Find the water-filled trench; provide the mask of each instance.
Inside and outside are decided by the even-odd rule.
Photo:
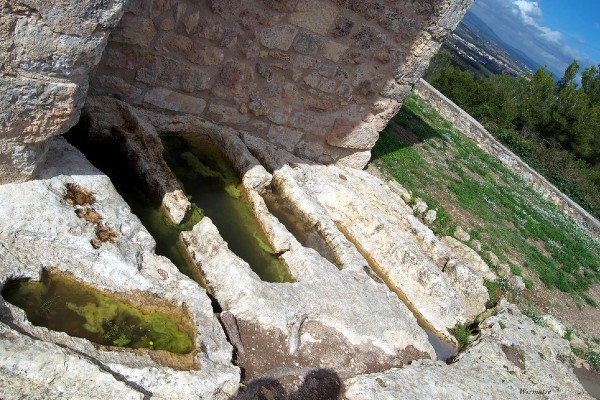
[[[156,252],[169,258],[185,274],[205,286],[200,271],[187,256],[179,239],[180,232],[191,228],[204,215],[209,216],[232,251],[246,261],[262,280],[273,282],[288,282],[292,280],[287,269],[279,260],[270,247],[255,218],[250,205],[247,200],[238,175],[217,148],[207,142],[190,140],[174,136],[162,137],[164,148],[163,157],[181,184],[193,204],[197,207],[196,212],[188,215],[181,225],[174,225],[160,208],[159,204],[148,197],[146,185],[133,171],[125,157],[106,159],[107,152],[116,153],[115,149],[87,143],[80,140],[71,140],[95,166],[109,176],[117,189],[157,242]],[[325,258],[335,263],[334,255],[320,235],[313,227],[307,227],[296,217],[292,208],[278,202],[274,193],[268,193],[263,196],[270,210],[303,245],[315,249]],[[439,337],[419,321],[420,326],[425,330],[439,360],[446,360],[457,352],[457,348]]]
[[[248,202],[239,177],[222,154],[214,146],[202,141],[192,141],[173,136],[163,138],[164,151],[163,156],[181,184],[194,206],[180,225],[174,224],[160,208],[160,203],[149,195],[147,185],[137,176],[126,157],[113,144],[105,142],[88,142],[84,135],[72,135],[67,138],[74,145],[88,158],[93,165],[108,176],[117,190],[156,241],[156,253],[167,257],[178,267],[180,271],[205,287],[205,283],[200,271],[188,257],[178,236],[183,230],[190,230],[205,215],[211,219],[232,251],[249,264],[262,280],[270,282],[288,282],[292,280],[289,272],[270,247]]]
[[[167,312],[145,312],[120,300],[113,295],[99,291],[62,273],[44,271],[40,281],[26,281],[18,280],[6,283],[2,291],[2,295],[6,301],[24,310],[29,321],[36,326],[42,326],[55,331],[65,332],[71,336],[84,338],[101,345],[140,349],[163,350],[179,354],[186,354],[194,349],[191,324],[171,310]]]

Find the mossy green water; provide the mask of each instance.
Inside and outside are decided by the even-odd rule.
[[[107,294],[103,293],[66,276],[44,272],[41,281],[30,281],[7,283],[2,292],[2,296],[9,302],[23,309],[32,324],[45,327],[51,330],[65,332],[69,335],[87,339],[101,345],[134,348],[143,348],[168,351],[179,354],[185,354],[193,351],[193,341],[189,334],[181,329],[182,323],[180,318],[160,312],[143,313],[138,309]]]
[[[205,142],[170,136],[163,138],[164,158],[181,183],[193,203],[202,209],[213,222],[232,251],[247,262],[262,280],[270,282],[290,282],[292,279],[286,267],[280,261],[269,244],[242,189],[239,176],[220,152],[213,146]]]

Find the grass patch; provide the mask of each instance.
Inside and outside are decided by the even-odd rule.
[[[523,314],[528,317],[536,324],[541,326],[545,325],[543,323],[542,317],[534,311],[530,309],[526,309],[522,311]]]
[[[460,344],[464,346],[464,345],[468,343],[469,338],[473,333],[473,331],[467,326],[460,323],[459,323],[455,326],[454,331],[454,335],[459,343]]]
[[[489,300],[486,304],[486,308],[491,308],[495,307],[498,303],[502,295],[503,290],[497,282],[488,280],[484,280],[484,284],[488,291],[489,296]]]
[[[592,239],[583,229],[551,203],[542,198],[532,187],[503,165],[499,160],[485,152],[415,96],[411,95],[389,125],[380,133],[380,138],[372,152],[374,164],[393,177],[416,197],[424,199],[430,206],[438,211],[438,218],[431,228],[437,235],[450,235],[458,224],[457,214],[461,216],[461,226],[467,221],[467,229],[503,262],[509,263],[513,273],[523,277],[526,287],[531,288],[534,282],[523,275],[535,274],[548,287],[574,294],[583,294],[595,283],[600,282],[600,243]],[[592,299],[585,295],[581,298],[588,304],[594,306]],[[488,291],[495,290],[487,283]]]

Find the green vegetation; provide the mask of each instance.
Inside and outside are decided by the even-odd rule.
[[[486,308],[492,308],[496,306],[502,296],[503,291],[499,284],[495,281],[485,280],[484,284],[487,290],[488,290],[489,298],[488,302],[486,304]]]
[[[572,352],[577,356],[588,361],[594,370],[600,373],[600,353],[590,350],[584,350],[571,346]]]
[[[455,66],[448,53],[442,52],[434,58],[426,77],[430,83],[483,124],[495,137],[556,186],[595,216],[600,218],[600,127],[600,71],[594,66],[583,71],[580,87],[575,81],[580,67],[575,60],[566,70],[563,78],[556,82],[553,74],[541,67],[533,76],[515,78],[504,75],[484,75]]]
[[[585,300],[590,286],[600,280],[600,244],[552,204],[545,200],[519,177],[503,166],[500,161],[478,148],[475,143],[456,130],[446,121],[415,96],[410,96],[400,111],[381,134],[373,152],[374,163],[382,170],[390,174],[416,197],[421,197],[434,209],[438,210],[438,219],[432,228],[438,235],[451,235],[459,223],[470,231],[472,237],[481,241],[484,249],[497,254],[501,261],[509,264],[513,272],[525,276],[527,288],[533,286],[535,275],[548,287],[555,287]],[[492,304],[496,301],[499,288],[487,283]]]
[[[102,345],[135,348],[144,348],[167,351],[179,354],[185,354],[193,351],[193,343],[190,335],[181,328],[183,324],[181,318],[173,315],[159,312],[145,313],[113,296],[103,293],[66,276],[44,272],[41,282],[30,281],[10,283],[5,286],[2,295],[9,302],[25,310],[30,323],[57,331],[61,331],[73,336],[85,338]]]
[[[567,328],[565,333],[563,337],[566,340],[570,341],[572,339],[573,329],[571,328]]]
[[[526,316],[528,317],[536,324],[542,326],[544,326],[543,321],[541,316],[534,311],[530,309],[525,309],[521,312]]]
[[[454,335],[459,343],[460,344],[464,346],[464,345],[468,343],[469,338],[473,333],[471,329],[469,329],[469,327],[460,323],[455,326],[454,331]]]

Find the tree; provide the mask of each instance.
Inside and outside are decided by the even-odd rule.
[[[583,90],[588,96],[592,105],[600,103],[600,65],[598,65],[598,69],[596,66],[592,66],[584,70],[581,81]]]
[[[563,78],[557,83],[556,87],[556,91],[559,92],[569,87],[576,87],[577,85],[575,81],[580,68],[580,66],[577,60],[574,60],[565,70]]]

